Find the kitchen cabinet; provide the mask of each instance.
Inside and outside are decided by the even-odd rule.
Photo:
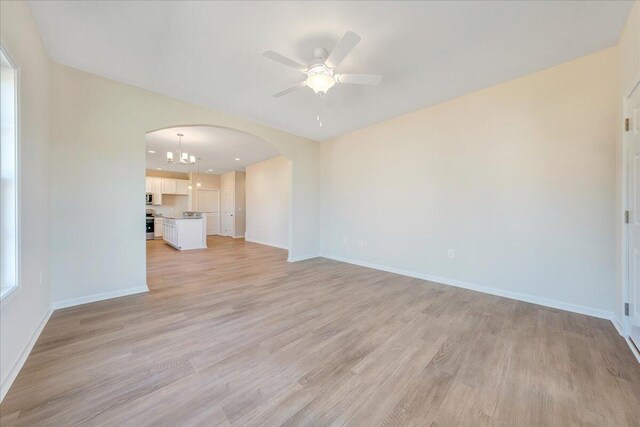
[[[162,193],[165,194],[176,194],[177,187],[175,179],[171,179],[166,178],[162,179]]]
[[[170,245],[179,250],[201,249],[207,247],[206,240],[206,218],[176,218],[164,218],[163,223],[163,240]]]
[[[188,190],[189,180],[176,179],[166,178],[162,178],[162,194],[181,195],[188,195]]]
[[[153,205],[157,206],[162,205],[162,179],[157,177],[148,177],[151,181],[151,192],[153,195]]]
[[[154,220],[154,238],[164,237],[163,236],[163,222],[164,222],[163,218],[159,218],[157,216]]]
[[[153,193],[153,178],[151,177],[145,177],[145,192],[148,193]]]
[[[187,180],[176,180],[176,194],[184,195],[188,195],[188,191],[189,181]]]

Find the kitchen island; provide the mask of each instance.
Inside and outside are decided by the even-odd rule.
[[[206,217],[200,215],[194,216],[176,218],[164,217],[163,224],[163,240],[176,249],[181,250],[202,249],[207,248],[206,241]]]

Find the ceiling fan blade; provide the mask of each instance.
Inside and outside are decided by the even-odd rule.
[[[294,91],[298,90],[298,89],[306,87],[306,81],[302,81],[302,82],[296,84],[288,88],[276,93],[271,96],[275,97],[281,97]]]
[[[377,85],[381,82],[382,76],[377,74],[341,74],[336,76],[336,80],[340,83],[352,84],[371,85]]]
[[[270,50],[263,51],[263,56],[278,62],[292,68],[296,69],[301,72],[306,73],[308,67],[284,56],[275,52]]]
[[[359,42],[361,39],[361,37],[353,32],[347,31],[342,38],[334,48],[329,55],[325,62],[326,66],[334,70]]]

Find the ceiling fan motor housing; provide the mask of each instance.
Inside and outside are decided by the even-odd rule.
[[[328,53],[326,49],[320,47],[316,47],[313,52],[316,60],[324,62],[327,59]]]

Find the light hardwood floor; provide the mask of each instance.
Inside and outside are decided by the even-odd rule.
[[[521,426],[534,425],[627,426],[640,424],[640,367],[610,322],[319,258],[296,263],[286,263],[286,251],[230,238],[209,238],[210,249],[178,253],[159,241],[148,242],[148,293],[55,311],[0,409],[1,426],[142,425],[318,425]]]

